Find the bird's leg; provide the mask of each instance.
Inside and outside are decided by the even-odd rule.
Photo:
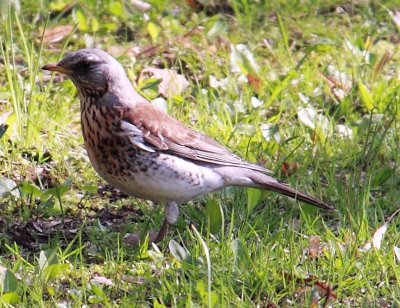
[[[165,217],[163,224],[161,228],[158,232],[150,231],[149,238],[149,243],[156,243],[162,241],[167,233],[169,229],[170,224],[176,223],[179,213],[177,202],[169,201],[164,205]],[[127,234],[124,238],[124,243],[131,245],[137,245],[140,243],[141,235],[140,233],[134,233],[132,234]]]
[[[165,205],[164,207],[165,211],[165,218],[162,226],[156,237],[150,240],[155,243],[162,241],[167,233],[169,229],[169,225],[175,223],[177,220],[179,213],[179,209],[177,203],[173,201],[168,201]]]

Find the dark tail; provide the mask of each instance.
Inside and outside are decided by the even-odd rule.
[[[235,186],[252,187],[265,190],[271,190],[290,197],[324,209],[335,211],[334,207],[326,203],[321,200],[296,190],[283,183],[278,182],[275,178],[261,172],[244,168],[226,167],[227,166],[219,167],[214,168],[214,171],[220,174],[224,178],[225,186]]]
[[[304,202],[324,209],[331,210],[335,211],[334,207],[326,203],[321,200],[314,197],[298,191],[290,187],[285,184],[277,182],[269,182],[263,185],[266,189],[277,192],[297,200],[303,201]]]

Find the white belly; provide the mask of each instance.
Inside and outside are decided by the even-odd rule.
[[[131,173],[126,177],[120,177],[109,173],[98,165],[92,152],[88,154],[94,167],[101,177],[113,186],[131,195],[136,197],[161,203],[168,201],[174,201],[180,203],[195,199],[208,193],[220,189],[225,185],[222,177],[211,169],[197,165],[189,161],[167,154],[160,154],[158,161],[162,162],[158,168],[154,169],[150,167],[145,171],[136,170],[136,173]]]

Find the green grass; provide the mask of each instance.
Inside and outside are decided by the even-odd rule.
[[[395,216],[388,224],[380,248],[364,249],[375,233],[400,206],[399,64],[398,43],[400,29],[392,20],[389,11],[395,12],[396,1],[346,2],[338,1],[231,1],[231,12],[214,9],[195,11],[181,2],[148,1],[153,5],[146,18],[127,1],[77,1],[71,12],[62,10],[67,1],[23,1],[19,13],[13,8],[0,10],[0,124],[6,123],[10,126],[0,141],[1,189],[6,178],[14,181],[19,188],[0,197],[0,301],[2,305],[50,307],[63,304],[73,307],[85,305],[114,306],[190,306],[243,307],[275,305],[290,306],[330,305],[335,306],[396,306],[400,304],[399,261],[394,252],[400,241],[399,218]],[[182,206],[179,219],[166,239],[158,245],[131,247],[123,243],[124,234],[136,231],[144,232],[161,226],[163,215],[161,207],[107,190],[96,191],[102,183],[91,167],[84,150],[79,124],[79,104],[76,91],[70,81],[45,80],[40,66],[59,60],[64,51],[87,47],[91,42],[110,52],[120,45],[118,58],[140,92],[151,100],[159,96],[153,79],[138,79],[145,66],[171,68],[185,75],[190,84],[188,90],[167,100],[169,114],[213,137],[250,161],[261,163],[275,172],[280,179],[301,190],[322,198],[337,207],[338,213],[326,213],[269,192],[232,188]],[[76,25],[75,32],[50,45],[42,36],[44,26],[49,29],[65,24]],[[243,54],[240,72],[232,72],[229,59],[236,44],[245,44],[255,59],[258,69]],[[315,128],[299,110],[306,107],[316,109]],[[337,130],[339,123],[352,130],[352,137],[343,137]],[[226,81],[226,87],[210,87],[212,77]],[[310,245],[312,235],[321,238],[316,252]],[[150,52],[134,57],[131,50],[150,48]],[[264,102],[259,106],[252,106],[252,97]],[[241,81],[240,75],[247,75],[253,82]]]

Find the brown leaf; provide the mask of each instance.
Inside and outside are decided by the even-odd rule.
[[[49,28],[45,29],[43,39],[43,43],[47,45],[57,43],[61,41],[69,35],[73,31],[74,27],[71,25],[61,25],[53,28]],[[39,29],[39,37],[43,34],[43,29]]]
[[[149,67],[143,69],[140,75],[141,79],[146,72],[152,75],[157,79],[161,79],[161,83],[159,85],[159,93],[166,97],[170,97],[174,96],[179,95],[189,86],[189,83],[183,75],[177,73],[173,70],[169,69],[161,69]]]
[[[135,58],[136,57],[142,52],[142,50],[140,46],[129,46],[129,47],[118,45],[111,45],[107,48],[107,52],[111,54],[112,56],[116,58],[120,57],[124,55],[126,56]]]
[[[248,73],[246,77],[247,77],[248,83],[255,92],[258,93],[260,92],[263,86],[263,82],[262,81],[257,75]]]
[[[196,0],[186,0],[187,5],[188,5],[193,9],[197,11],[197,10],[201,10],[203,7],[201,3],[200,3]]]
[[[286,176],[286,177],[290,177],[294,172],[296,172],[299,166],[299,164],[295,162],[289,162],[285,161],[281,166],[280,170],[282,174]]]
[[[165,48],[160,44],[155,44],[157,45],[152,45],[146,46],[136,54],[137,59],[138,58],[142,58],[146,59],[151,58],[159,53],[160,53],[160,49]]]
[[[329,75],[330,74],[326,75],[324,73],[320,72],[319,73],[320,75],[327,84],[329,87],[333,96],[335,96],[338,101],[341,101],[345,96],[349,94],[352,88],[352,84],[348,76],[343,73],[339,71],[337,71],[333,68],[330,69],[334,71]]]
[[[338,299],[332,288],[327,282],[319,280],[317,276],[310,273],[306,278],[297,278],[296,282],[299,286],[295,293],[297,298],[304,297],[305,293],[312,292],[312,300],[309,307],[320,307],[321,300],[324,300],[323,307],[326,307],[330,301],[334,301]],[[290,275],[284,272],[286,279],[290,279]]]
[[[307,254],[312,258],[318,258],[320,255],[322,251],[321,246],[320,237],[318,236],[311,236],[309,240],[309,246],[307,250]]]

